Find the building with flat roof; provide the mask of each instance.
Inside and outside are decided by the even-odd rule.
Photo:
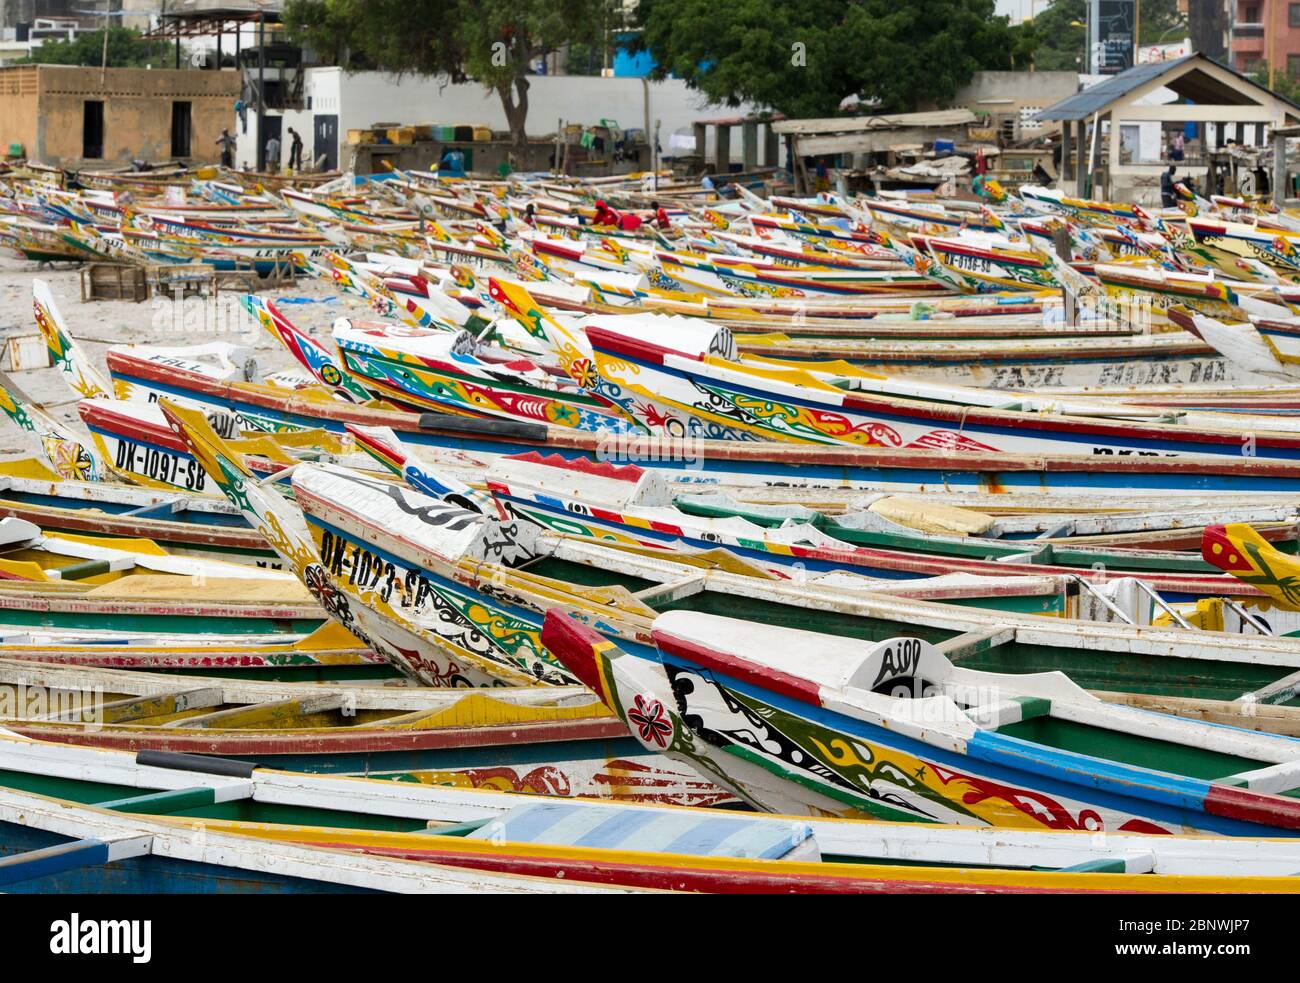
[[[71,168],[125,164],[136,158],[154,161],[173,159],[208,164],[219,158],[215,143],[223,128],[235,129],[234,106],[240,95],[240,77],[234,72],[157,69],[94,68],[69,66],[23,65],[0,68],[0,148],[20,144],[23,156],[45,163]]]

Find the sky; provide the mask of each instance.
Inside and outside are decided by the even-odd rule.
[[[1014,23],[1030,16],[1031,1],[1036,11],[1040,12],[1048,6],[1048,0],[997,0],[996,10],[999,15],[1006,15],[1011,17]]]

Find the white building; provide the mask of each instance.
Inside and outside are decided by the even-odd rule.
[[[381,122],[400,126],[421,123],[482,125],[501,132],[509,127],[496,92],[474,83],[452,85],[439,78],[401,77],[375,72],[349,74],[337,67],[306,68],[300,109],[268,110],[267,133],[292,128],[303,136],[307,159],[327,158],[327,165],[347,165],[347,130],[366,129]],[[530,76],[528,131],[533,138],[553,134],[562,123],[594,124],[603,119],[615,120],[623,129],[643,129],[652,140],[658,122],[663,154],[684,153],[693,148],[692,124],[699,118],[720,112],[700,93],[679,80],[652,81],[640,78],[583,76]],[[257,112],[249,111],[237,134],[237,167],[253,169],[256,163]],[[743,106],[726,112],[752,113],[753,107]],[[287,159],[287,142],[283,138],[282,159]]]

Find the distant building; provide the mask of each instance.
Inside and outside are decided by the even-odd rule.
[[[1232,0],[1234,17],[1230,29],[1230,44],[1232,67],[1246,74],[1252,74],[1267,67],[1278,73],[1284,72],[1295,78],[1300,78],[1300,4],[1281,0]]]
[[[1074,71],[981,71],[975,73],[967,84],[958,89],[946,104],[946,108],[965,108],[983,118],[1001,143],[1021,142],[1043,136],[1057,128],[1052,125],[1045,125],[1037,119],[1038,113],[1047,107],[1077,92],[1080,87],[1080,76]],[[917,108],[931,110],[940,108],[936,103],[926,103]]]
[[[0,68],[0,147],[21,146],[23,156],[49,164],[73,168],[118,165],[140,158],[153,161],[174,160],[209,164],[219,157],[215,143],[223,128],[235,129],[234,106],[240,95],[239,73],[213,71],[99,68],[32,65]]]
[[[1215,193],[1219,152],[1261,150],[1267,146],[1270,131],[1300,120],[1300,106],[1201,54],[1194,53],[1181,58],[1138,65],[1048,107],[1038,117],[1041,122],[1058,124],[1062,129],[1062,188],[1071,182],[1078,196],[1151,204],[1159,201],[1159,176],[1173,163],[1180,173],[1194,175],[1202,191]],[[1179,160],[1171,160],[1169,149],[1180,133],[1187,141]]]

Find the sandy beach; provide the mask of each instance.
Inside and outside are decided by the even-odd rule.
[[[110,345],[141,344],[180,346],[224,342],[247,350],[242,359],[253,358],[264,373],[289,366],[291,358],[277,341],[261,330],[240,306],[238,291],[223,292],[216,298],[189,297],[178,301],[165,296],[153,296],[141,302],[102,300],[81,302],[80,267],[72,264],[43,265],[8,255],[0,255],[0,343],[12,338],[38,334],[32,314],[32,282],[39,278],[49,284],[68,329],[102,369],[104,352]],[[259,294],[276,300],[284,314],[296,325],[328,345],[332,322],[339,316],[365,317],[369,309],[360,299],[344,295],[318,280],[303,278],[286,288]],[[44,405],[57,419],[77,422],[76,398],[55,368],[40,368],[9,373],[28,396]],[[0,418],[0,454],[30,453],[34,448],[7,419]]]

